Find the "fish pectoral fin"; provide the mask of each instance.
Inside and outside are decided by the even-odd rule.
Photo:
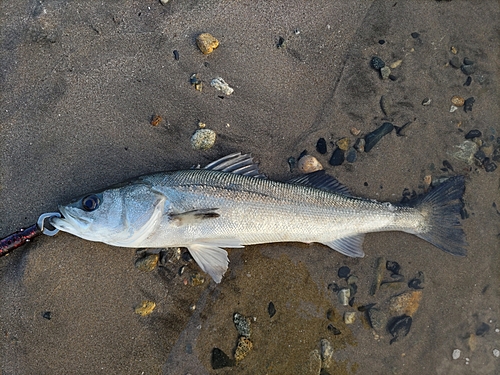
[[[172,223],[178,226],[198,223],[203,220],[208,219],[217,218],[221,215],[215,212],[218,208],[208,208],[206,209],[198,209],[185,212],[181,213],[171,213],[168,215]]]
[[[240,241],[235,239],[219,239],[215,240],[209,240],[189,245],[187,247],[192,256],[202,270],[210,275],[216,283],[220,283],[222,277],[227,270],[229,261],[227,251],[221,248],[220,246],[235,248],[239,247],[243,247]]]
[[[326,242],[321,242],[325,245],[347,256],[352,257],[364,257],[364,252],[362,246],[364,238],[364,234],[358,234],[352,236],[340,238],[335,240]]]

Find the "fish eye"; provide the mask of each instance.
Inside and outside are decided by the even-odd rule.
[[[89,195],[85,197],[84,197],[81,202],[84,210],[87,211],[93,211],[98,208],[100,204],[100,200],[98,196],[96,195]]]

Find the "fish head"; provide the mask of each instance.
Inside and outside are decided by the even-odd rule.
[[[55,228],[87,240],[102,242],[117,246],[136,247],[140,241],[159,224],[166,198],[151,190],[149,186],[138,183],[126,183],[98,192],[87,194],[73,200],[70,203],[58,206],[62,218],[53,217],[51,222]]]

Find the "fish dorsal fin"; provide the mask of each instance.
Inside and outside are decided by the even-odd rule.
[[[210,275],[216,283],[220,283],[222,278],[228,267],[229,260],[226,251],[220,247],[234,248],[243,247],[238,239],[207,239],[198,241],[194,244],[188,245],[187,247],[191,255],[202,270]]]
[[[364,238],[364,234],[359,234],[351,236],[342,238],[327,242],[321,242],[325,245],[347,256],[352,257],[364,257],[364,252],[362,246]]]
[[[209,170],[220,171],[224,172],[231,173],[253,177],[262,178],[266,178],[265,175],[261,174],[258,169],[258,165],[253,162],[253,158],[248,154],[234,153],[221,158],[207,165],[202,169]]]
[[[304,185],[309,186],[316,188],[333,192],[347,196],[351,196],[351,194],[347,187],[342,184],[335,178],[327,174],[326,174],[324,170],[321,170],[299,176],[292,179],[288,181],[288,183]]]

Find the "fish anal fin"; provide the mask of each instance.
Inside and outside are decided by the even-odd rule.
[[[229,260],[227,251],[221,248],[221,246],[231,248],[243,247],[238,239],[208,239],[205,241],[200,241],[196,243],[188,245],[187,247],[190,253],[196,262],[203,271],[209,274],[216,283],[220,283],[222,278],[228,267]]]
[[[203,220],[217,218],[221,215],[216,212],[217,208],[208,208],[206,209],[201,209],[193,210],[181,213],[170,213],[169,216],[171,222],[177,226],[181,226],[190,224],[194,224],[198,223]]]
[[[364,252],[362,246],[364,238],[364,234],[358,234],[352,236],[340,238],[335,240],[326,242],[321,242],[325,245],[347,256],[352,257],[364,257]]]

